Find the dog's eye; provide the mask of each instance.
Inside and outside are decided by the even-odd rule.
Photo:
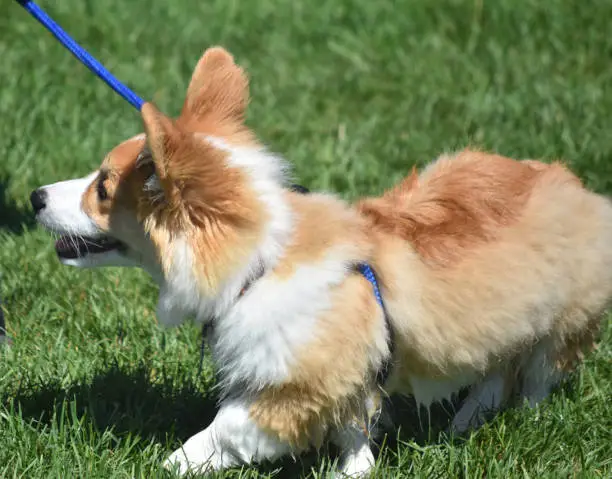
[[[100,201],[104,201],[108,198],[108,194],[103,182],[101,180],[97,185],[97,190],[98,198]]]

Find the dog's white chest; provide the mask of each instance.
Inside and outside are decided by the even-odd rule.
[[[301,266],[290,279],[263,278],[254,284],[226,315],[219,319],[214,329],[213,355],[225,387],[248,385],[255,389],[265,386],[280,384],[290,378],[292,368],[298,367],[298,360],[304,360],[306,348],[317,333],[317,321],[322,312],[330,308],[330,287],[342,281],[346,274],[346,268],[318,266]]]

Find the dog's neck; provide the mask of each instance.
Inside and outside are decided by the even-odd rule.
[[[194,274],[194,252],[188,241],[179,239],[173,243],[173,266],[170,274],[165,274],[161,285],[158,306],[158,318],[162,324],[173,325],[180,324],[187,315],[195,314],[198,322],[206,322],[210,317],[224,317],[232,307],[242,288],[261,270],[271,271],[282,256],[291,237],[294,221],[291,207],[286,197],[287,190],[284,185],[283,162],[263,149],[241,148],[230,147],[219,140],[214,139],[215,146],[227,149],[231,156],[230,163],[252,176],[252,184],[265,211],[266,222],[263,226],[261,236],[250,255],[243,265],[215,287],[213,291],[204,292]]]
[[[252,272],[244,281],[241,288],[235,298],[233,303],[235,303],[243,297],[252,286],[266,274],[266,270],[271,268],[273,264],[266,264],[262,257],[255,261],[255,267]],[[302,194],[308,194],[309,190],[301,185],[293,184],[289,186],[291,191]],[[233,304],[229,306],[231,308]],[[214,320],[214,316],[213,318],[210,320]]]

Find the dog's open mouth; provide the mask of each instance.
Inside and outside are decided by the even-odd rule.
[[[65,259],[74,259],[83,257],[88,254],[103,253],[123,249],[124,245],[119,241],[113,238],[107,236],[91,237],[87,237],[66,235],[62,235],[55,243],[55,247],[58,257]]]

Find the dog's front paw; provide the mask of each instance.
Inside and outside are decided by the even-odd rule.
[[[163,466],[167,470],[175,472],[181,475],[185,475],[189,470],[189,463],[186,456],[181,449],[179,449],[171,454],[168,458],[164,461]]]
[[[180,448],[175,451],[164,461],[163,466],[167,470],[175,472],[182,476],[191,473],[204,473],[212,469],[211,465],[207,459],[200,457],[196,454],[195,457],[183,448]]]
[[[364,478],[368,477],[372,471],[375,463],[375,459],[370,449],[368,448],[362,448],[361,450],[351,453],[345,455],[342,459],[340,467],[340,477],[345,479],[352,478],[350,479]]]

